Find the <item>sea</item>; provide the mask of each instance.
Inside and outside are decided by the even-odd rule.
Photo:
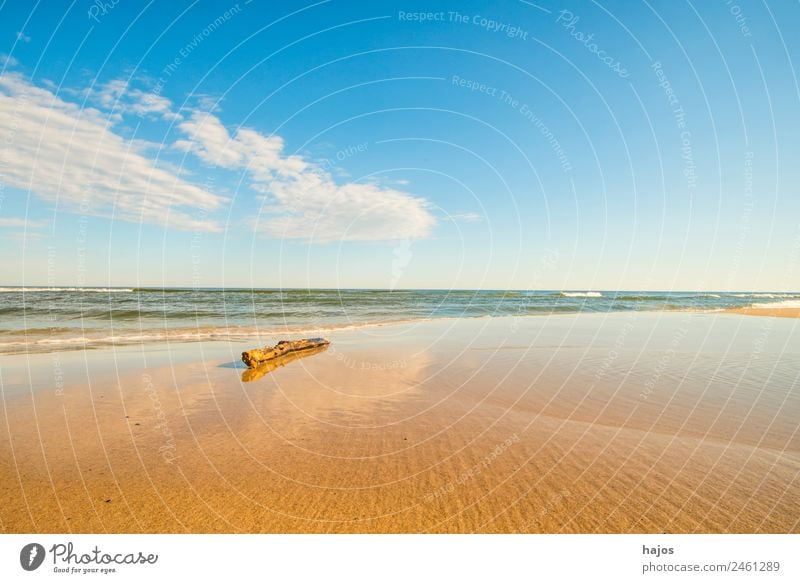
[[[741,307],[800,307],[800,293],[758,293],[559,290],[515,291],[485,290],[272,289],[218,289],[82,287],[0,287],[0,353],[43,352],[139,343],[261,338],[283,334],[322,335],[327,331],[445,318],[536,317],[556,314],[640,311],[689,311],[712,312]]]

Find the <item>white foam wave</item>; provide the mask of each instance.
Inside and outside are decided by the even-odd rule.
[[[28,293],[67,292],[78,292],[101,293],[131,293],[135,290],[131,288],[92,288],[70,287],[0,287],[0,292],[9,293]]]
[[[137,331],[113,335],[87,335],[88,330],[82,330],[83,334],[41,337],[35,339],[30,336],[0,343],[0,353],[41,352],[75,349],[168,342],[194,342],[208,340],[223,340],[230,341],[251,340],[257,343],[262,337],[266,340],[285,335],[298,335],[321,336],[328,333],[403,324],[409,324],[446,318],[416,318],[368,322],[319,325],[312,326],[304,325],[271,328],[245,327],[196,328],[188,329]]]
[[[800,295],[796,294],[780,293],[753,293],[751,294],[734,294],[733,293],[734,297],[745,298],[763,298],[768,299],[791,298],[796,298],[800,297]]]
[[[603,293],[591,291],[585,292],[565,292],[563,291],[559,293],[564,297],[579,297],[596,298],[603,297],[602,294]]]
[[[783,309],[787,308],[789,309],[796,308],[800,308],[800,300],[786,300],[782,301],[773,302],[755,303],[750,306],[756,308]]]

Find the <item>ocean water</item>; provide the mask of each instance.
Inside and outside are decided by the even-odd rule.
[[[0,353],[61,350],[145,342],[251,338],[284,333],[323,333],[327,330],[383,325],[388,323],[430,319],[545,315],[562,313],[678,310],[707,312],[747,306],[800,307],[800,293],[748,293],[597,291],[389,290],[220,289],[75,288],[0,287]]]

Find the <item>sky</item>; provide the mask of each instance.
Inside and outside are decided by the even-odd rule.
[[[0,2],[0,285],[88,286],[790,291],[800,290],[800,89],[795,65],[800,65],[800,4],[785,2],[421,2],[267,2],[93,2]]]

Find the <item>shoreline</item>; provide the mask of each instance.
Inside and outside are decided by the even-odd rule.
[[[91,351],[119,348],[129,346],[140,346],[190,344],[208,342],[252,342],[251,338],[259,338],[254,342],[273,343],[290,335],[324,335],[365,329],[410,326],[434,322],[489,319],[504,321],[526,318],[550,318],[584,316],[607,316],[639,314],[729,314],[765,317],[800,318],[800,308],[758,308],[747,307],[739,308],[705,310],[701,309],[635,310],[532,313],[513,315],[440,316],[435,317],[342,323],[333,323],[319,326],[291,325],[281,330],[277,328],[247,328],[238,326],[193,328],[157,329],[143,335],[141,329],[134,329],[132,336],[72,337],[54,340],[49,337],[37,341],[17,342],[0,342],[0,357],[6,356]],[[19,349],[3,349],[12,344]],[[123,327],[120,332],[128,331]]]
[[[93,351],[0,356],[4,396],[0,448],[0,523],[7,532],[696,532],[798,532],[800,511],[800,436],[796,435],[800,396],[792,389],[800,354],[785,351],[797,331],[791,319],[774,320],[755,357],[753,343],[764,330],[758,319],[682,312],[559,315],[551,318],[516,317],[443,320],[332,333],[329,350],[295,360],[247,383],[239,356],[252,342],[208,342],[117,347]]]
[[[768,317],[791,318],[800,318],[800,308],[777,308],[755,307],[745,307],[725,310],[726,313],[749,316]]]

